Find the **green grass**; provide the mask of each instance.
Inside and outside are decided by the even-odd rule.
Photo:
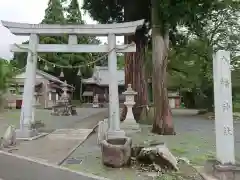
[[[236,112],[240,112],[240,103],[238,102],[233,102],[233,111]]]
[[[150,132],[151,126],[141,125],[142,131],[131,135],[126,135],[132,137],[133,142],[133,146],[139,145],[140,146],[147,146],[154,143],[155,144],[165,142],[167,146],[174,156],[179,157],[184,157],[190,160],[193,165],[200,166],[204,165],[206,160],[214,158],[214,150],[215,152],[214,143],[214,137],[208,139],[204,137],[200,133],[196,132],[191,132],[187,133],[179,134],[175,136],[167,136],[155,135]],[[108,178],[118,180],[127,179],[125,180],[131,179],[146,180],[149,179],[143,176],[138,176],[135,169],[127,168],[123,168],[117,169],[108,168],[102,165],[101,156],[100,150],[98,151],[89,152],[88,149],[83,149],[86,147],[80,147],[75,153],[72,157],[83,157],[83,163],[76,165],[65,165],[65,167],[78,171],[89,173]],[[165,180],[174,180],[176,174],[172,175],[165,174],[158,179]],[[90,149],[91,149],[91,145],[87,145]],[[94,143],[92,146],[96,146]]]
[[[0,120],[0,136],[2,136],[9,125],[12,125],[17,128],[18,126],[19,128],[20,114],[20,110],[9,110],[7,111],[1,112],[2,114],[1,113],[2,118]]]
[[[9,125],[13,125],[15,128],[19,128],[20,122],[20,118],[21,110],[11,109],[13,110],[6,110],[1,114],[2,118],[0,118],[0,137],[2,136]],[[36,109],[35,113],[35,120],[38,121],[42,121],[44,123],[51,123],[50,119],[52,119],[49,111],[47,110]]]

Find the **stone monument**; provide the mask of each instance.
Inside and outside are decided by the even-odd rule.
[[[140,129],[139,125],[136,121],[134,117],[132,109],[135,104],[134,97],[137,93],[132,88],[131,84],[128,84],[128,87],[126,91],[122,93],[125,95],[125,99],[124,106],[125,104],[127,108],[127,112],[125,120],[121,123],[121,129],[122,129],[129,133],[132,132],[136,132],[140,131]]]
[[[213,59],[213,63],[214,85],[214,92],[215,122],[216,144],[216,154],[217,160],[223,164],[235,164],[235,159],[234,136],[233,121],[232,98],[232,92],[231,75],[230,52],[221,50],[214,54]]]
[[[99,108],[99,97],[97,93],[93,98],[93,103],[92,107],[95,108]]]
[[[7,147],[16,145],[16,130],[14,126],[11,125],[9,126],[8,127],[2,138],[1,143],[0,141],[0,146],[4,147],[5,148],[9,148]]]

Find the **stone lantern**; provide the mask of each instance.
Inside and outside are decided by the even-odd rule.
[[[66,80],[62,86],[63,94],[64,96],[68,96],[67,92],[68,90],[67,83]]]
[[[93,98],[93,102],[92,107],[95,108],[99,108],[99,96],[97,93]]]
[[[60,98],[60,101],[63,103],[70,104],[70,97],[68,93],[68,89],[69,91],[67,84],[66,80],[62,86],[62,90],[63,92]]]
[[[132,109],[135,104],[134,97],[137,93],[132,88],[131,84],[128,84],[128,87],[126,91],[122,94],[125,95],[125,99],[124,106],[125,104],[127,108],[127,112],[125,120],[121,123],[121,128],[127,131],[128,132],[133,132],[140,131],[140,129],[139,125],[134,118],[133,112]]]

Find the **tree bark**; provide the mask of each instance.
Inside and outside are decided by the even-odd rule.
[[[135,97],[135,101],[136,103],[133,109],[134,118],[138,121],[139,121],[142,110],[146,110],[146,105],[148,105],[147,84],[145,76],[144,66],[145,50],[145,45],[144,38],[145,38],[144,34],[139,34],[142,32],[137,32],[135,36],[131,36],[127,38],[124,38],[128,41],[124,41],[130,43],[134,40],[136,44],[137,48],[136,52],[134,53],[129,53],[125,54],[125,88],[126,86],[126,89],[128,84],[132,84],[132,88],[138,93]],[[122,110],[121,121],[125,119],[127,111],[126,107],[124,107],[123,112]]]
[[[144,66],[145,50],[145,46],[147,42],[146,39],[144,32],[144,29],[139,29],[141,30],[137,30],[136,34],[132,36],[125,37],[125,43],[130,43],[135,42],[137,47],[135,53],[126,53],[125,56],[125,88],[126,86],[126,89],[128,84],[132,84],[132,88],[138,93],[135,97],[136,104],[133,108],[134,119],[135,117],[136,121],[139,121],[142,110],[146,110],[146,105],[148,105],[148,99],[147,84],[145,76]],[[136,13],[132,12],[134,11],[136,2],[134,1],[127,1],[125,2],[124,11],[124,20],[125,22],[137,20],[142,19],[140,16],[140,18],[136,17]],[[125,119],[127,111],[127,108],[124,106],[121,116],[121,122]]]
[[[168,61],[169,39],[169,32],[167,28],[163,29],[158,18],[159,17],[158,6],[158,0],[152,0],[152,46],[153,50],[152,54],[153,70],[153,90],[154,112],[154,122],[152,128],[152,132],[158,134],[167,135],[171,135],[175,134],[172,119],[172,115],[171,110],[169,105],[167,87],[167,65]]]

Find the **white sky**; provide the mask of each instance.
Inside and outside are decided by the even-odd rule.
[[[1,0],[0,7],[0,20],[3,20],[16,22],[35,23],[35,24],[39,23],[43,19],[45,11],[46,8],[49,0]],[[12,57],[12,53],[9,50],[9,45],[15,43],[22,43],[20,42],[25,41],[29,38],[28,37],[24,37],[12,35],[9,31],[9,30],[4,27],[3,27],[0,22],[0,57],[7,59],[9,59]],[[88,24],[94,24],[97,22],[95,22],[86,14],[82,11],[83,18],[86,22]],[[118,42],[122,42],[124,38],[118,37],[117,40]],[[106,38],[101,38],[102,41],[106,41]],[[82,0],[79,0],[80,5],[82,4]]]

